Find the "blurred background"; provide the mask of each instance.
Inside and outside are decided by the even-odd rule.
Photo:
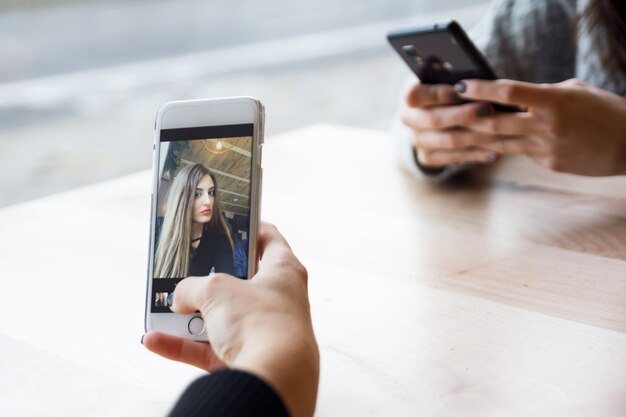
[[[386,43],[385,34],[390,29],[456,18],[468,29],[477,22],[489,3],[485,0],[262,0],[258,1],[230,0],[0,0],[0,207],[150,168],[152,152],[152,131],[156,110],[167,101],[248,94],[260,98],[266,106],[266,133],[269,141],[273,135],[317,123],[333,123],[386,130],[396,109],[401,90],[410,73]]]

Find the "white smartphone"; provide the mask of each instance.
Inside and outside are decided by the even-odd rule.
[[[264,125],[264,108],[259,100],[251,97],[233,97],[213,99],[171,102],[160,108],[155,121],[153,181],[145,323],[146,331],[155,330],[196,340],[207,340],[203,320],[199,313],[188,315],[175,314],[170,310],[176,285],[187,276],[208,276],[214,273],[227,273],[241,279],[249,279],[257,270],[257,231],[259,223],[262,170],[261,166]]]

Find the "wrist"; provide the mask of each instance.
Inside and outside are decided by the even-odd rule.
[[[305,331],[301,328],[290,329],[286,325],[280,334],[264,334],[260,329],[258,337],[254,338],[255,342],[246,344],[239,352],[230,367],[249,372],[264,380],[281,398],[292,417],[312,417],[315,407],[319,378],[319,350],[312,331]]]

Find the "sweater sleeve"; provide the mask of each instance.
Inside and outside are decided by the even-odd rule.
[[[499,77],[538,83],[552,83],[559,82],[574,76],[576,55],[575,36],[576,0],[566,0],[522,1],[517,0],[493,0],[481,21],[468,33],[474,42],[483,53]]]
[[[259,378],[247,372],[227,369],[214,372],[196,380],[185,390],[170,413],[169,417],[198,417],[202,416],[221,417],[251,417],[256,416],[279,417],[289,417],[288,411],[277,393],[265,382]]]

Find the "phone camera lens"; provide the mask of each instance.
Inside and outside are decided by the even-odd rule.
[[[417,58],[419,55],[413,45],[405,45],[400,49],[409,56],[413,58]]]
[[[419,66],[423,66],[423,59],[418,53],[413,45],[405,45],[400,49],[408,56]]]

